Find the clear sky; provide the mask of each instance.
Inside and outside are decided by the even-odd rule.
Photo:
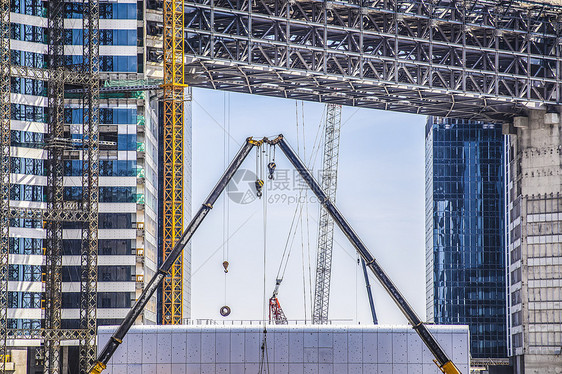
[[[307,197],[308,203],[299,205],[294,201],[300,194],[293,172],[280,150],[275,154],[279,172],[277,185],[271,185],[263,199],[241,204],[227,197],[219,200],[192,240],[192,318],[221,320],[219,308],[225,304],[232,308],[231,320],[261,320],[275,285],[275,280],[288,237],[294,239],[284,279],[279,291],[279,300],[289,320],[310,320],[314,289],[319,206],[309,191]],[[425,117],[366,109],[343,107],[337,197],[338,207],[423,320],[425,318],[424,169],[424,133]],[[315,146],[319,126],[324,118],[325,104],[314,103],[199,89],[193,89],[193,211],[197,210],[225,169],[225,158],[231,159],[248,136],[261,137],[282,133],[292,146],[308,163],[316,169],[321,166],[322,147]],[[333,258],[329,319],[365,324],[371,322],[364,281],[354,250],[336,227]],[[407,321],[371,275],[376,310],[381,324],[402,324]],[[289,230],[296,207],[303,210],[296,235],[289,236]],[[256,173],[255,150],[241,167]],[[228,275],[223,270],[224,260],[230,263]],[[241,182],[235,186],[241,190],[245,184]],[[221,244],[230,236],[226,247]],[[317,151],[316,164],[312,161]]]

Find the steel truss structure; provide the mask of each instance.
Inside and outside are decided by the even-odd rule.
[[[323,324],[328,323],[331,271],[334,227],[334,221],[330,218],[329,213],[325,210],[321,208],[320,213],[316,274],[315,291],[312,320],[314,324]],[[323,190],[332,202],[336,202],[337,176],[337,172],[339,157],[339,150],[342,106],[337,104],[328,104],[326,107],[326,119],[324,139],[324,151],[321,184]]]
[[[0,369],[3,374],[6,370],[8,326],[7,320],[8,298],[9,235],[10,220],[8,216],[10,201],[10,141],[11,137],[10,130],[11,107],[10,94],[11,89],[10,66],[10,0],[0,0],[0,345],[1,365]]]
[[[81,371],[85,372],[94,362],[96,353],[97,263],[99,147],[98,129],[99,117],[99,0],[83,0],[83,64],[75,66],[64,66],[64,0],[48,1],[49,48],[49,69],[20,66],[10,66],[10,0],[0,0],[0,7],[0,108],[1,112],[0,143],[0,323],[0,338],[4,342],[1,354],[6,354],[6,339],[39,339],[43,341],[45,350],[45,373],[60,373],[60,340],[79,341]],[[10,173],[10,77],[29,78],[48,82],[49,121],[46,147],[48,151],[47,170],[47,209],[9,208]],[[8,241],[9,220],[13,218],[38,219],[45,221],[46,236],[45,255],[45,326],[40,330],[8,329],[7,319]],[[81,105],[84,110],[83,135],[82,148],[80,152],[83,163],[82,180],[83,184],[82,201],[63,201],[63,162],[69,143],[64,134],[64,89],[66,85],[83,88],[84,93]],[[61,309],[62,223],[66,222],[82,222],[80,329],[61,329]]]
[[[195,0],[186,2],[186,49],[188,74],[203,75],[206,81],[194,81],[193,85],[210,88],[421,114],[490,120],[505,120],[527,108],[561,103],[562,7],[523,1],[469,0],[461,1],[439,0],[355,0],[351,1],[311,0]]]
[[[80,372],[86,372],[96,360],[97,314],[97,267],[98,245],[99,157],[99,100],[100,68],[99,47],[100,43],[99,22],[99,0],[83,0],[83,58],[82,71],[84,75],[84,81],[83,86],[86,91],[83,96],[83,109],[84,117],[83,121],[82,164],[82,210],[88,213],[82,229],[80,300],[80,326],[85,332],[85,336],[80,339]]]
[[[47,211],[63,211],[64,190],[63,175],[64,164],[63,155],[65,147],[64,136],[64,79],[61,73],[64,69],[64,0],[55,0],[48,3],[48,8],[49,66],[51,74],[48,84],[48,96],[49,116],[47,145],[48,153],[48,159],[46,164],[47,186]],[[57,330],[61,329],[62,285],[62,222],[58,220],[45,221],[46,238],[45,243],[45,311],[44,328],[51,330]],[[44,373],[60,373],[60,339],[56,334],[50,338],[44,340],[45,359],[44,368]]]
[[[164,67],[163,98],[163,209],[163,261],[169,256],[177,240],[183,235],[183,181],[184,169],[183,165],[184,151],[183,143],[184,139],[184,91],[186,86],[184,82],[184,0],[163,0],[163,63]],[[174,263],[162,286],[162,324],[181,324],[183,312],[183,253]]]

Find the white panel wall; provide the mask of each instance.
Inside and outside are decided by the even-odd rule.
[[[265,336],[262,327],[256,325],[234,326],[208,326],[133,326],[109,364],[106,372],[110,374],[201,374],[207,373],[254,374],[259,372],[260,364],[268,366],[269,370],[264,372],[281,374],[441,374],[433,361],[433,357],[413,330],[407,326],[268,326]],[[469,334],[467,326],[428,326],[443,348],[463,373],[469,374]],[[99,327],[99,344],[102,348],[109,339],[115,327]],[[261,360],[261,347],[265,340],[267,359]]]

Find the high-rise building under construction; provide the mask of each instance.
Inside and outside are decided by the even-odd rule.
[[[158,267],[159,256],[159,238],[162,234],[159,180],[161,173],[161,108],[157,102],[161,91],[101,91],[99,102],[99,179],[97,283],[97,325],[118,325]],[[101,84],[118,86],[162,80],[162,3],[153,1],[118,0],[99,3],[99,63]],[[29,78],[11,78],[11,174],[10,207],[15,208],[47,208],[47,165],[49,154],[46,138],[49,131],[48,82]],[[10,220],[9,248],[10,252],[8,308],[8,329],[38,329],[45,326],[44,250],[47,238],[44,220],[19,218]],[[49,65],[48,39],[49,2],[38,0],[14,0],[11,7],[11,64],[45,69]],[[64,222],[62,248],[62,300],[61,329],[80,329],[81,225],[77,222]],[[84,110],[79,104],[81,91],[67,90],[64,103],[64,131],[71,143],[64,152],[64,201],[82,200],[82,155],[71,147],[82,142]],[[82,60],[83,27],[83,2],[64,2],[64,65],[80,64]],[[15,339],[10,353],[13,364],[28,365],[28,372],[43,372],[44,351],[40,339]],[[78,355],[77,342],[70,341],[61,348],[62,369],[77,372],[78,360],[67,359]],[[160,298],[153,297],[137,323],[154,324],[159,322],[158,314]],[[188,252],[184,257],[183,318],[189,317],[189,283],[190,256]],[[191,122],[189,102],[186,102],[184,159],[189,160]],[[189,182],[190,162],[186,162],[184,174]],[[190,184],[184,183],[185,197],[189,201]],[[185,204],[185,215],[189,215],[190,204]]]

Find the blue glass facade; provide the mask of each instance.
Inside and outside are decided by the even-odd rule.
[[[427,318],[437,324],[466,324],[470,326],[471,342],[471,355],[475,358],[501,358],[507,356],[506,309],[506,281],[504,207],[503,137],[500,125],[478,123],[462,120],[440,119],[429,117],[426,129],[426,236]]]

